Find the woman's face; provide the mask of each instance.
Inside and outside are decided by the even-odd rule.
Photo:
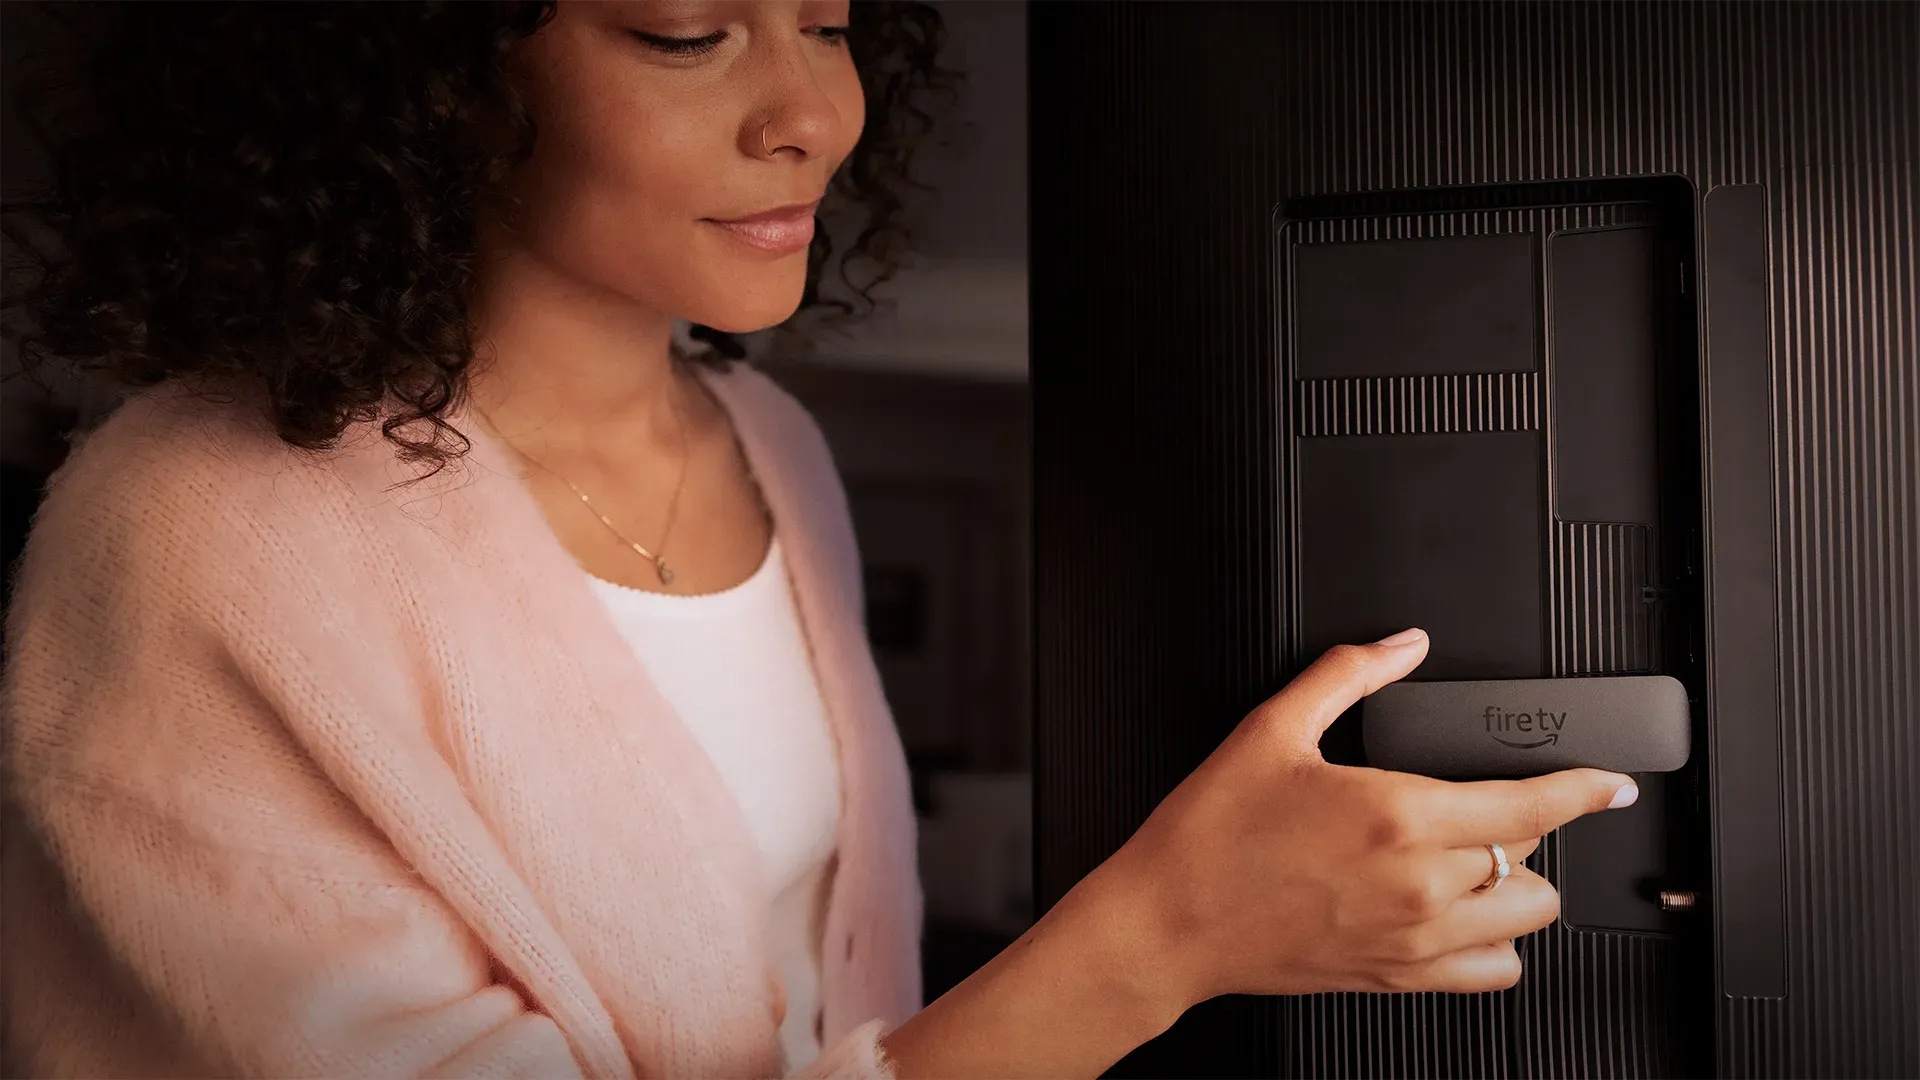
[[[560,0],[552,21],[521,45],[512,76],[539,130],[533,156],[510,181],[522,205],[512,247],[594,292],[721,330],[745,333],[777,324],[791,315],[801,301],[815,205],[860,136],[864,120],[863,93],[844,37],[848,0],[707,0]]]

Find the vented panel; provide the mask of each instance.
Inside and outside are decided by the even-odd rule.
[[[1306,277],[1331,263],[1323,236],[1354,237],[1331,247],[1377,263],[1393,253],[1427,271],[1425,281],[1355,281],[1374,292],[1347,302],[1376,308],[1367,338],[1432,321],[1420,307],[1464,292],[1451,279],[1493,270],[1504,311],[1477,311],[1482,320],[1512,322],[1517,307],[1529,332],[1523,355],[1503,355],[1496,366],[1536,369],[1506,376],[1451,376],[1526,385],[1530,405],[1551,396],[1552,410],[1527,409],[1535,435],[1500,445],[1480,436],[1425,439],[1388,429],[1345,444],[1332,476],[1323,437],[1296,426],[1292,465],[1298,552],[1290,559],[1298,600],[1298,664],[1339,640],[1366,640],[1408,623],[1427,627],[1434,644],[1416,679],[1481,678],[1658,671],[1698,682],[1685,657],[1656,657],[1639,618],[1669,583],[1655,574],[1655,525],[1700,516],[1688,483],[1675,485],[1665,514],[1654,468],[1663,382],[1670,409],[1691,417],[1696,366],[1689,321],[1669,313],[1690,239],[1688,193],[1667,183],[1590,184],[1287,201],[1282,232],[1280,369],[1302,374],[1334,366],[1313,350],[1342,350],[1351,339],[1316,330],[1321,292]],[[1293,1051],[1311,1074],[1336,1068],[1364,1076],[1424,1075],[1429,1066],[1397,1055],[1402,1026],[1429,1032],[1447,1052],[1448,1075],[1503,1075],[1529,1053],[1540,1063],[1586,1052],[1573,1038],[1596,1015],[1638,1031],[1687,1003],[1670,977],[1676,941],[1643,933],[1684,931],[1636,896],[1638,881],[1674,884],[1664,812],[1668,782],[1643,777],[1643,803],[1628,815],[1575,826],[1580,844],[1555,842],[1553,874],[1566,880],[1565,924],[1529,944],[1528,976],[1516,991],[1484,1000],[1430,994],[1397,998],[1387,1010],[1370,998],[1341,998],[1350,1014],[1337,1031],[1294,1023],[1324,1011],[1309,998],[1278,1001],[1279,1025],[1304,1031]],[[1470,371],[1483,360],[1480,334],[1431,341],[1399,333],[1427,365]],[[1526,263],[1488,265],[1455,237],[1491,244]],[[1675,1070],[1673,1047],[1663,1044],[1634,1051],[1666,1076]],[[1351,716],[1322,742],[1331,760],[1347,760]],[[1484,201],[1573,204],[1497,211],[1448,209]],[[1348,397],[1343,415],[1370,419],[1380,412],[1377,399]],[[1568,512],[1622,514],[1628,524],[1565,522]],[[1554,463],[1513,489],[1513,470],[1543,460],[1550,446]],[[1692,455],[1699,438],[1682,423],[1664,440]],[[1683,553],[1687,536],[1662,527],[1663,546]],[[1317,379],[1293,382],[1295,398],[1314,399]],[[1531,625],[1539,630],[1537,653],[1514,629]],[[1340,543],[1314,542],[1332,528]],[[1636,959],[1622,980],[1621,956]],[[1515,278],[1540,286],[1516,291]]]
[[[1279,374],[1272,215],[1288,198],[1672,173],[1705,197],[1722,184],[1764,185],[1768,368],[1773,524],[1761,528],[1775,567],[1786,970],[1783,997],[1718,999],[1710,985],[1663,999],[1655,988],[1714,978],[1711,956],[1646,948],[1630,935],[1543,935],[1527,943],[1533,962],[1631,987],[1631,1009],[1591,1008],[1593,984],[1554,981],[1511,995],[1507,1011],[1459,1001],[1442,1020],[1416,1021],[1413,1000],[1220,1001],[1203,1007],[1115,1070],[1118,1075],[1579,1075],[1920,1075],[1920,855],[1920,747],[1920,411],[1914,169],[1920,129],[1920,4],[1677,3],[1032,5],[1032,359],[1036,417],[1038,898],[1048,905],[1114,849],[1245,713],[1298,669],[1279,505],[1288,424],[1308,417]],[[1374,1034],[1356,1051],[1355,1024]]]
[[[1651,672],[1656,651],[1653,636],[1655,605],[1650,530],[1644,525],[1562,522],[1554,528],[1550,556],[1552,580],[1550,601],[1554,620],[1553,663],[1555,675]]]
[[[1461,433],[1535,430],[1541,426],[1542,399],[1539,376],[1528,373],[1353,378],[1301,381],[1297,386],[1297,433],[1310,436],[1437,433]]]
[[[1673,968],[1689,960],[1671,941],[1646,935],[1578,933],[1559,922],[1521,941],[1522,962],[1560,975],[1556,980],[1528,980],[1509,995],[1513,1075],[1533,1077],[1669,1077],[1689,1074],[1687,1052],[1699,1043],[1698,1034],[1684,1031],[1688,1016],[1700,1010],[1677,1000],[1676,987],[1685,983]],[[1531,863],[1555,887],[1564,887],[1564,833],[1546,837]]]

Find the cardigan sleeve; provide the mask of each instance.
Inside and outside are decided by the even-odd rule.
[[[8,1068],[29,1075],[137,1075],[158,1071],[239,1076],[580,1076],[583,1070],[564,1032],[512,984],[473,933],[336,784],[262,694],[261,656],[297,663],[304,638],[280,635],[245,597],[267,591],[286,562],[270,538],[245,539],[244,513],[222,513],[205,474],[154,477],[70,462],[55,479],[18,572],[4,688],[6,765],[10,791],[4,869]]]
[[[889,1027],[882,1019],[874,1019],[857,1026],[834,1044],[826,1048],[808,1065],[787,1080],[895,1080],[893,1065],[879,1041]]]

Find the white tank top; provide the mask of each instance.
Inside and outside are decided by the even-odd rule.
[[[774,898],[769,913],[769,945],[784,986],[787,1006],[780,1033],[789,1071],[801,1069],[819,1055],[819,970],[827,881],[840,811],[840,785],[836,751],[776,536],[761,567],[747,581],[723,592],[692,596],[659,594],[590,579],[619,629],[665,697],[706,750],[740,806],[766,860]]]

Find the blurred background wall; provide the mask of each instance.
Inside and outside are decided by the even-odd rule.
[[[921,869],[929,903],[925,957],[929,1001],[992,957],[1030,924],[1032,918],[1030,744],[1030,457],[1027,332],[1027,197],[1026,6],[1012,0],[949,0],[940,4],[950,35],[947,63],[965,75],[948,130],[925,152],[920,174],[932,189],[915,234],[913,264],[879,292],[883,309],[840,332],[819,332],[803,343],[769,342],[759,364],[810,407],[828,437],[845,480],[866,567],[869,632],[914,772],[921,830]]]

